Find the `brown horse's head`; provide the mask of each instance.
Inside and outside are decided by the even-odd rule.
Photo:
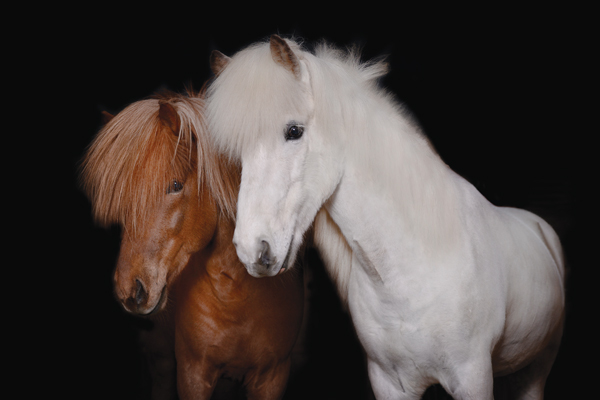
[[[121,241],[121,247],[114,276],[115,294],[128,312],[146,315],[162,309],[166,302],[168,285],[189,261],[191,255],[206,247],[212,238],[217,224],[217,208],[215,202],[204,187],[199,190],[195,170],[184,176],[174,177],[170,183],[165,186],[163,198],[150,206],[144,221],[135,228],[129,224],[125,224]]]
[[[94,217],[103,225],[118,223],[122,226],[121,248],[114,276],[115,293],[125,309],[132,313],[147,315],[162,309],[166,302],[169,285],[188,262],[191,256],[206,246],[212,240],[220,212],[231,218],[235,205],[237,172],[212,151],[206,137],[202,118],[203,100],[197,96],[170,95],[134,103],[110,120],[94,140],[84,160],[82,174],[84,186],[93,204]]]

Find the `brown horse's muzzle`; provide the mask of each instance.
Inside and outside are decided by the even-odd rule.
[[[164,300],[164,295],[166,291],[166,286],[164,286],[158,301],[153,307],[153,304],[149,304],[149,295],[141,281],[137,279],[135,281],[135,290],[125,301],[121,300],[126,310],[135,314],[148,315],[158,311],[161,307]]]
[[[115,277],[115,292],[118,299],[121,303],[125,310],[133,314],[144,315],[149,315],[159,311],[162,307],[166,299],[166,284],[161,289],[148,289],[146,284],[141,279],[135,278],[125,283],[128,289],[123,288],[123,282],[120,282],[116,272]]]
[[[166,299],[166,283],[165,278],[159,273],[158,268],[149,268],[150,265],[156,264],[156,262],[151,262],[139,252],[131,251],[127,243],[123,243],[117,264],[114,276],[114,282],[115,294],[125,310],[131,313],[141,315],[148,315],[159,311],[162,307]]]

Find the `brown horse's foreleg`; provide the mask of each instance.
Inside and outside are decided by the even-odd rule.
[[[161,318],[156,320],[153,327],[149,330],[143,330],[139,333],[141,342],[151,378],[151,400],[173,400],[177,398],[176,383],[176,365],[173,339],[169,320],[165,318]]]
[[[212,365],[196,360],[192,358],[180,357],[177,361],[177,385],[179,397],[182,400],[192,399],[205,400],[210,400],[221,372],[219,369]]]
[[[291,363],[289,357],[287,360],[271,368],[261,371],[263,372],[250,373],[246,376],[245,383],[248,400],[278,400],[283,397],[289,376]]]

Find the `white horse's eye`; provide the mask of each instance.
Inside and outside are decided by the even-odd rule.
[[[295,140],[299,139],[302,135],[304,130],[304,127],[299,125],[292,125],[290,126],[289,126],[285,134],[285,139],[288,140]]]
[[[181,191],[183,188],[183,183],[180,182],[176,180],[173,180],[173,181],[169,183],[169,185],[167,189],[167,194],[177,193]]]

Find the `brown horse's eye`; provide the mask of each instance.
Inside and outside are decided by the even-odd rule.
[[[167,190],[167,194],[177,193],[181,191],[183,188],[183,183],[180,182],[176,180],[174,180],[170,182],[168,187]]]

